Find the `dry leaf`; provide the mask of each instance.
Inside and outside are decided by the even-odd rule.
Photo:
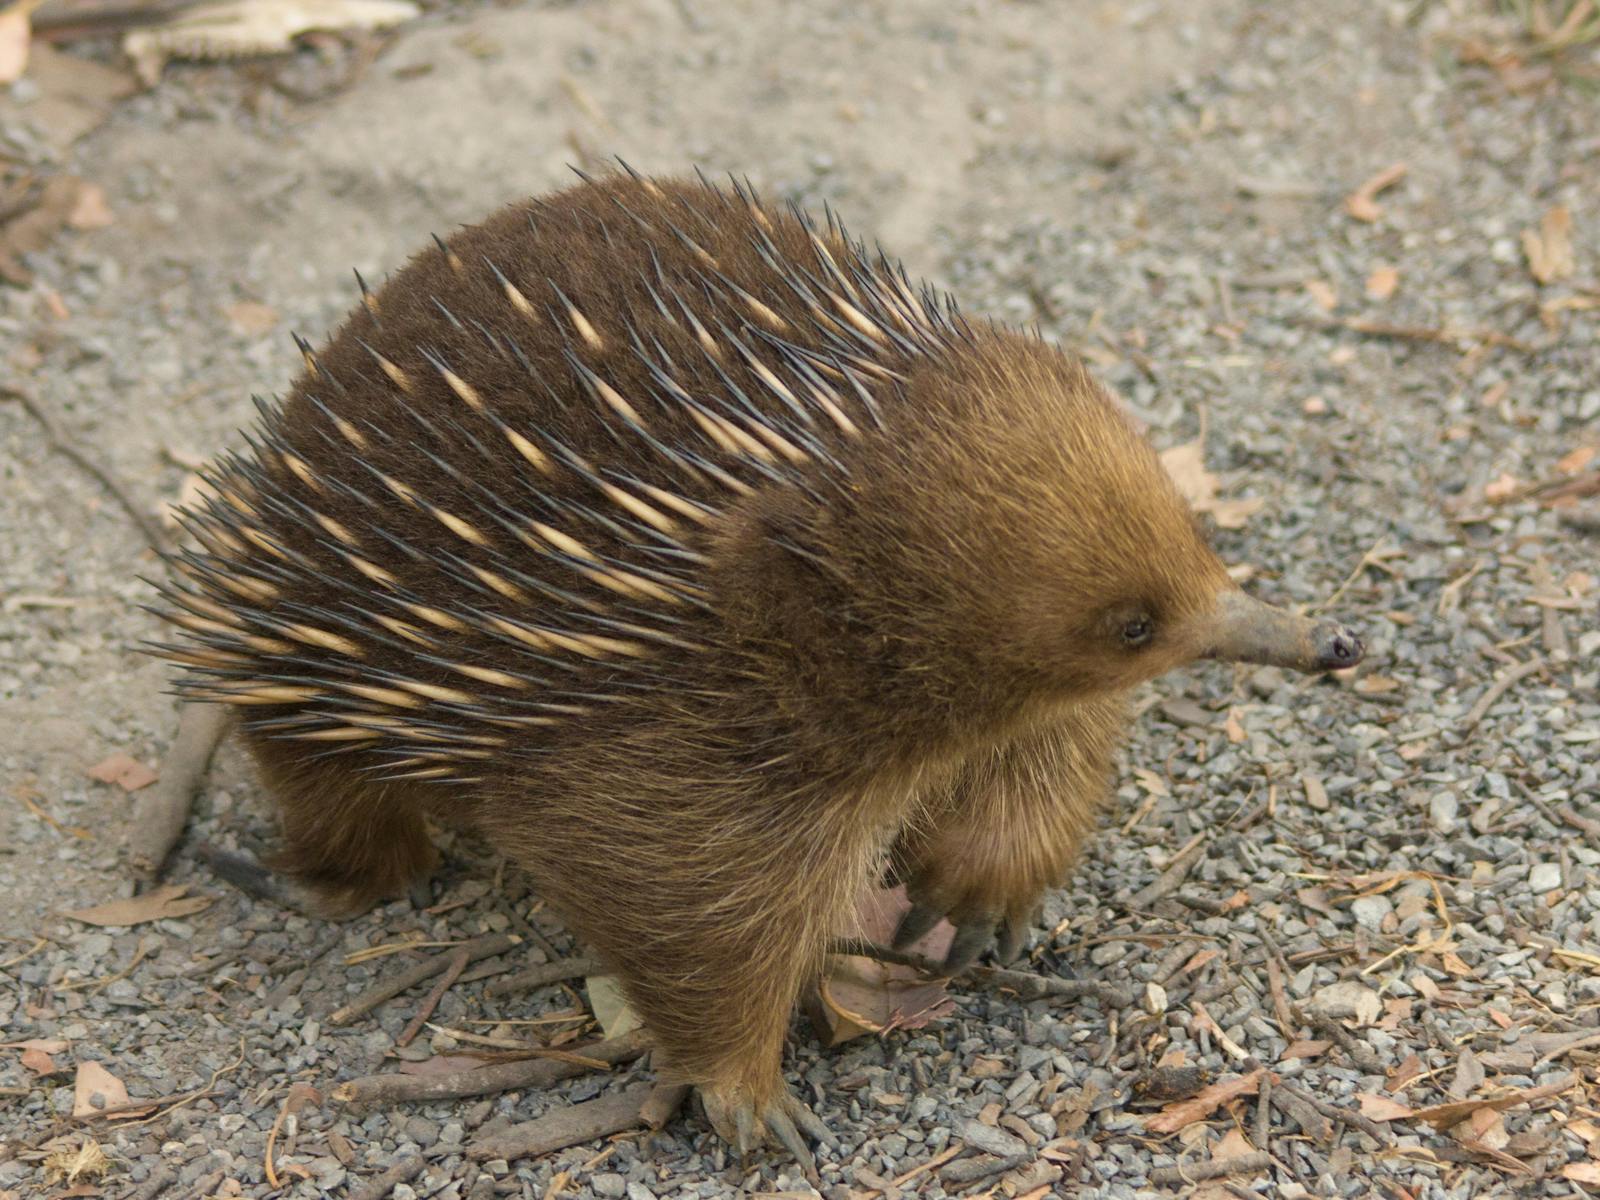
[[[1382,209],[1375,201],[1376,196],[1402,179],[1407,172],[1407,166],[1404,162],[1393,164],[1364,181],[1345,201],[1345,210],[1353,218],[1368,223],[1374,223],[1382,217]]]
[[[1413,1116],[1428,1123],[1438,1129],[1447,1129],[1466,1119],[1479,1110],[1488,1109],[1497,1112],[1536,1100],[1557,1095],[1571,1088],[1577,1081],[1574,1075],[1569,1074],[1549,1084],[1519,1090],[1491,1099],[1471,1099],[1431,1106],[1415,1110]]]
[[[1168,1106],[1160,1113],[1146,1120],[1145,1127],[1153,1133],[1173,1133],[1195,1122],[1206,1118],[1219,1107],[1235,1099],[1257,1093],[1262,1078],[1266,1075],[1265,1069],[1258,1069],[1247,1074],[1221,1081],[1208,1087],[1191,1099]]]
[[[279,318],[277,311],[269,305],[253,301],[239,301],[225,307],[224,312],[229,321],[239,333],[249,336],[259,335],[270,331],[277,325]]]
[[[1238,1128],[1232,1128],[1211,1147],[1211,1159],[1221,1160],[1254,1153],[1255,1149]]]
[[[1210,514],[1219,527],[1229,529],[1242,528],[1246,520],[1264,506],[1264,500],[1257,498],[1218,500],[1219,479],[1204,466],[1203,448],[1199,440],[1170,448],[1160,454],[1160,459],[1180,492],[1196,514]]]
[[[828,1046],[834,1046],[857,1037],[902,1028],[920,1028],[952,1011],[955,1002],[947,995],[945,979],[930,980],[914,969],[854,956],[830,956],[816,987],[806,995],[806,1012]],[[902,886],[892,889],[871,889],[858,902],[857,926],[863,937],[887,945],[910,903]],[[942,921],[910,949],[936,960],[944,958],[955,935],[950,923]]]
[[[126,1105],[129,1099],[125,1085],[98,1062],[86,1060],[78,1064],[74,1087],[74,1099],[73,1116],[77,1118],[92,1117],[106,1109]]]
[[[83,909],[64,912],[64,916],[96,926],[127,926],[159,920],[184,917],[202,911],[213,903],[214,898],[209,896],[187,896],[189,884],[165,884],[141,895]]]
[[[597,975],[586,978],[586,984],[590,1006],[607,1038],[617,1037],[640,1028],[643,1024],[642,1020],[629,1004],[615,977],[610,975]]]
[[[1239,719],[1240,710],[1236,707],[1229,709],[1224,725],[1224,731],[1230,743],[1239,744],[1247,740],[1247,733]]]
[[[124,36],[123,47],[146,85],[154,85],[167,59],[225,60],[283,53],[292,50],[294,39],[307,32],[389,28],[415,18],[421,9],[406,0],[230,0],[182,10],[161,26],[137,29]]]
[[[0,85],[9,85],[22,77],[27,65],[31,40],[31,10],[38,5],[34,3],[23,3],[10,6],[0,14]]]
[[[1423,1074],[1424,1068],[1417,1054],[1411,1054],[1400,1064],[1386,1074],[1386,1088],[1391,1092],[1398,1092],[1410,1082]]]
[[[1592,1162],[1572,1163],[1562,1166],[1561,1173],[1562,1177],[1570,1181],[1575,1182],[1588,1186],[1600,1187],[1600,1164]]]
[[[1152,770],[1144,767],[1137,767],[1132,771],[1140,785],[1148,794],[1158,797],[1170,797],[1170,791],[1164,779]]]
[[[1294,1058],[1304,1059],[1317,1057],[1325,1053],[1332,1045],[1330,1040],[1297,1040],[1288,1044],[1279,1059]]]
[[[1359,1093],[1358,1097],[1361,1115],[1376,1121],[1387,1121],[1408,1119],[1414,1115],[1415,1110],[1393,1098],[1374,1093]]]
[[[1556,461],[1556,469],[1561,473],[1567,475],[1575,475],[1581,472],[1600,455],[1600,444],[1590,444],[1578,447]]]
[[[1352,689],[1361,694],[1385,694],[1397,690],[1400,686],[1399,681],[1395,678],[1379,674],[1375,674],[1359,678]]]
[[[1391,266],[1384,265],[1374,269],[1366,280],[1365,289],[1368,297],[1380,301],[1388,300],[1395,292],[1399,283],[1399,275],[1397,270]]]
[[[1316,305],[1326,312],[1332,312],[1336,307],[1338,302],[1337,293],[1333,286],[1325,280],[1319,279],[1313,279],[1306,282],[1304,286],[1307,293]]]
[[[1234,530],[1243,528],[1249,518],[1261,510],[1265,504],[1265,500],[1258,497],[1249,497],[1231,500],[1218,500],[1212,503],[1208,510],[1219,528]]]
[[[119,752],[109,756],[85,771],[86,775],[99,782],[119,785],[125,792],[132,792],[148,786],[159,778],[158,773],[149,767],[128,755]]]
[[[1492,503],[1498,503],[1508,500],[1518,492],[1522,485],[1518,479],[1509,473],[1502,473],[1499,477],[1485,485],[1483,490],[1485,499]]]
[[[42,1163],[47,1181],[74,1184],[80,1177],[101,1178],[111,1169],[112,1164],[99,1145],[93,1138],[86,1137],[77,1148],[63,1148],[52,1151]]]
[[[107,227],[114,221],[104,189],[97,184],[85,181],[80,186],[76,200],[67,218],[67,226],[77,230],[88,230]]]
[[[1572,276],[1575,269],[1571,236],[1571,213],[1564,205],[1554,205],[1545,213],[1538,230],[1525,230],[1522,235],[1522,245],[1528,261],[1530,274],[1542,285]]]
[[[59,1069],[48,1051],[35,1046],[25,1049],[20,1057],[21,1065],[27,1070],[39,1076],[46,1076],[56,1073]]]

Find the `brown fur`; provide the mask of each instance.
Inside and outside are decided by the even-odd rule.
[[[239,705],[246,738],[284,815],[282,862],[343,912],[395,891],[431,861],[420,821],[424,810],[471,821],[535,877],[543,893],[611,963],[675,1070],[721,1101],[765,1111],[781,1088],[780,1053],[794,997],[896,843],[913,892],[964,912],[1022,913],[1063,876],[1099,807],[1128,688],[1200,653],[1210,606],[1231,585],[1148,446],[1079,363],[1029,336],[967,325],[934,296],[910,298],[892,269],[843,237],[738,192],[614,177],[507,210],[416,257],[321,350],[247,452],[215,472],[219,497],[190,518],[204,546],[184,562],[171,616],[188,630],[189,694]],[[1118,637],[1133,612],[1155,619],[1154,641],[1131,650]]]

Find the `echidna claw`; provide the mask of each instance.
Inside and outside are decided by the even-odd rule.
[[[787,1152],[800,1165],[809,1183],[821,1187],[815,1158],[806,1140],[807,1136],[821,1144],[834,1147],[836,1142],[830,1130],[806,1105],[786,1089],[758,1111],[755,1103],[743,1098],[729,1101],[701,1088],[701,1101],[714,1128],[744,1156],[758,1150],[770,1140]]]

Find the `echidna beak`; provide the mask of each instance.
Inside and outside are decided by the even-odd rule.
[[[1316,621],[1266,604],[1236,589],[1220,596],[1208,627],[1203,657],[1220,660],[1273,665],[1306,672],[1345,669],[1357,665],[1365,654],[1362,639],[1346,625],[1328,621]]]

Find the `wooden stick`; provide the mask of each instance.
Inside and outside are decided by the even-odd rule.
[[[127,857],[139,878],[147,883],[156,879],[187,825],[192,805],[216,749],[227,727],[229,714],[223,706],[201,703],[186,703],[180,706],[178,729],[173,742],[163,760],[159,780],[137,794],[127,845]]]
[[[644,1122],[641,1113],[655,1090],[651,1084],[640,1084],[592,1100],[558,1109],[532,1121],[519,1124],[469,1143],[466,1150],[469,1156],[479,1160],[502,1158],[507,1160],[540,1155],[591,1141],[638,1126]]]
[[[504,979],[498,980],[484,989],[485,997],[492,997],[508,995],[575,978],[583,977],[603,971],[603,966],[591,958],[579,956],[537,965]]]
[[[1066,998],[1093,996],[1114,1007],[1126,1007],[1134,1003],[1133,997],[1125,990],[1114,985],[1095,980],[1064,979],[1032,973],[980,965],[970,966],[953,977],[938,962],[918,954],[890,949],[862,939],[837,939],[830,947],[830,953],[870,958],[879,961],[914,968],[933,978],[953,978],[996,990],[1013,991],[1026,1001],[1048,996]]]
[[[468,963],[500,954],[520,944],[521,938],[508,934],[492,934],[468,941],[449,953],[434,955],[384,980],[329,1015],[327,1022],[332,1025],[343,1025],[371,1011],[383,1003],[423,981],[448,969],[458,952],[465,951]]]
[[[342,1103],[361,1106],[461,1098],[495,1094],[511,1090],[547,1088],[564,1079],[576,1077],[591,1069],[571,1055],[561,1058],[532,1058],[433,1076],[388,1073],[351,1080],[335,1088],[331,1098]],[[577,1048],[582,1055],[614,1066],[638,1058],[650,1048],[648,1036],[640,1029],[618,1037]]]
[[[65,432],[53,415],[30,393],[8,384],[0,383],[0,395],[16,400],[42,427],[53,448],[97,481],[124,510],[139,528],[149,546],[163,556],[172,550],[170,539],[153,516],[136,502],[118,479],[98,463]]]
[[[1512,687],[1522,680],[1544,668],[1547,660],[1541,655],[1508,669],[1487,689],[1466,716],[1456,734],[1458,740],[1464,741],[1495,703]]]
[[[413,1041],[449,989],[461,975],[468,963],[468,951],[463,947],[452,952],[439,980],[396,1041],[396,1047],[406,1047]]]
[[[643,1123],[652,1129],[660,1129],[674,1116],[686,1101],[693,1087],[688,1084],[665,1084],[657,1083],[640,1110],[640,1117]]]
[[[1150,1182],[1159,1186],[1178,1185],[1256,1171],[1271,1168],[1273,1161],[1270,1153],[1257,1152],[1203,1162],[1185,1163],[1153,1169],[1150,1173]]]
[[[427,1166],[427,1160],[422,1154],[413,1154],[400,1159],[379,1175],[372,1177],[364,1185],[348,1194],[347,1200],[385,1200],[398,1185],[411,1182]]]

